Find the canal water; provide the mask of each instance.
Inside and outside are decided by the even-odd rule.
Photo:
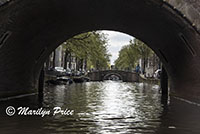
[[[0,102],[0,134],[200,134],[200,107],[196,105],[188,103],[180,99],[171,97],[166,100],[166,98],[161,96],[159,86],[154,84],[140,83],[127,83],[111,81],[105,81],[103,82],[90,82],[79,84],[52,86],[46,86],[43,101],[38,101],[37,95],[34,95]],[[36,110],[40,108],[51,111],[51,114],[43,117],[39,114],[37,115],[31,114],[33,115],[19,115],[17,107],[27,107],[31,110]],[[59,107],[65,110],[71,110],[72,115],[69,114],[63,115],[59,113],[54,116],[52,111],[55,107]],[[8,106],[13,106],[16,111],[14,116],[8,116],[5,111]]]

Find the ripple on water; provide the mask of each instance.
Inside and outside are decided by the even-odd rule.
[[[91,82],[80,84],[73,84],[69,86],[50,86],[46,87],[44,97],[43,107],[50,108],[57,106],[72,109],[76,112],[71,116],[48,116],[44,118],[36,117],[17,117],[10,118],[4,115],[0,123],[1,134],[22,133],[27,132],[25,133],[58,134],[80,134],[84,133],[115,134],[147,134],[187,134],[200,133],[200,124],[198,118],[200,114],[199,109],[179,100],[170,99],[170,103],[167,105],[162,103],[158,85],[154,85],[143,83],[128,83],[109,81],[102,82]],[[23,105],[32,107],[36,107],[38,104],[36,96],[35,96],[9,101],[5,103],[1,103],[1,107],[4,108],[8,105]]]

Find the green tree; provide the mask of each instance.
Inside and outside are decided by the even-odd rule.
[[[65,52],[65,69],[67,61],[70,61],[71,57],[72,53],[73,54],[76,56],[77,64],[78,67],[82,67],[84,61],[86,65],[88,69],[89,68],[93,67],[97,69],[107,68],[110,61],[110,54],[108,53],[107,46],[107,39],[105,35],[103,33],[99,32],[87,32],[89,33],[84,33],[73,37],[62,44]]]
[[[145,71],[146,62],[149,56],[150,57],[153,53],[153,52],[146,44],[141,41],[137,39],[133,39],[135,40],[130,40],[129,44],[123,47],[122,48],[119,53],[119,56],[115,62],[115,66],[118,68],[122,69],[126,69],[128,68],[130,69],[135,68],[135,67],[138,63],[139,59],[142,59],[143,63],[143,68]]]
[[[148,58],[149,57],[153,55],[154,53],[145,43],[137,39],[133,39],[135,40],[130,41],[130,45],[132,45],[136,53],[135,55],[137,58],[137,59],[141,58],[143,62],[143,68],[142,72],[144,73],[146,65]]]
[[[123,49],[120,50],[118,59],[115,61],[115,65],[117,68],[124,69],[130,69],[134,68],[135,60],[136,60],[134,56],[134,52],[135,54],[134,50],[131,45],[127,45],[121,48]]]

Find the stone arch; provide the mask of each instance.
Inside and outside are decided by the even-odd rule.
[[[38,79],[41,68],[45,60],[52,51],[60,44],[74,35],[93,30],[111,30],[123,32],[136,37],[149,45],[161,59],[170,77],[172,93],[187,98],[198,98],[200,95],[200,53],[199,18],[200,9],[198,8],[200,3],[199,1],[181,0],[167,0],[167,2],[160,0],[100,0],[58,0],[9,0],[11,1],[0,0],[0,64],[0,75],[1,79],[0,84],[0,96],[2,97],[33,92],[35,92],[37,88]]]

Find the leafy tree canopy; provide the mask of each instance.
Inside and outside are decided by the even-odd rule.
[[[90,32],[86,33],[80,34],[71,38],[62,44],[63,47],[66,54],[72,53],[80,60],[87,60],[87,64],[88,68],[94,67],[94,68],[98,69],[103,68],[107,68],[110,61],[110,56],[111,56],[108,52],[107,46],[108,47],[106,35],[100,32]]]
[[[132,39],[134,40],[130,40],[129,44],[124,46],[119,52],[119,55],[115,62],[115,67],[119,68],[120,69],[128,69],[126,68],[130,69],[135,68],[135,67],[138,63],[139,59],[144,58],[142,59],[146,59],[153,54],[153,51],[143,42],[137,39]]]

